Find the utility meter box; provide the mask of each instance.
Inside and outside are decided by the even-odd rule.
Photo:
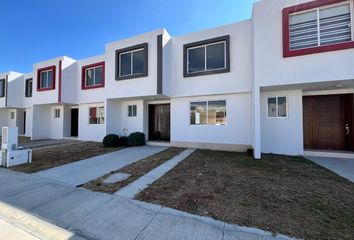
[[[0,162],[1,166],[5,167],[9,167],[13,166],[27,163],[31,163],[32,159],[32,151],[29,149],[22,148],[18,148],[18,128],[16,127],[3,127],[2,130],[2,139],[0,155]]]

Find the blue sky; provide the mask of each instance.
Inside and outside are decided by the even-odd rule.
[[[50,0],[0,0],[0,7],[2,11],[0,25],[0,73],[11,70],[26,73],[32,71],[32,64],[59,56],[66,55],[75,59],[80,59],[104,53],[104,44],[114,41],[164,27],[173,36],[182,35],[187,33],[230,23],[250,18],[254,0],[62,0],[58,1]]]

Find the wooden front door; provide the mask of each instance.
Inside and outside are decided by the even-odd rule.
[[[158,105],[149,105],[149,139],[151,140],[155,140],[170,141],[170,104],[160,104]]]
[[[304,145],[304,149],[338,150],[353,151],[352,117],[353,107],[353,94],[344,94],[342,95],[333,95],[311,96],[307,96],[303,97],[303,111]]]

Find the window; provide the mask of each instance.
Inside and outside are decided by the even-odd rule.
[[[191,125],[226,125],[226,101],[224,100],[220,100],[218,101],[214,101],[192,102],[191,104],[190,111],[190,119]]]
[[[148,47],[147,43],[138,45],[116,51],[116,80],[121,80],[142,77],[148,76]]]
[[[54,109],[54,118],[60,118],[60,109]]]
[[[38,82],[37,83],[37,90],[40,91],[50,90],[55,89],[55,66],[50,66],[52,67],[49,67],[41,69],[38,70],[37,75]]]
[[[128,108],[128,117],[136,117],[137,115],[137,105],[129,105]]]
[[[105,75],[104,77],[105,71],[105,65],[104,61],[99,63],[93,64],[82,67],[82,89],[90,89],[95,88],[104,87],[104,81]]]
[[[353,7],[351,1],[346,1],[331,0],[327,1],[315,1],[284,9],[283,14],[283,27],[284,55],[285,57],[330,51],[345,49],[350,48],[354,48],[353,26],[352,11]]]
[[[5,84],[6,80],[4,79],[0,79],[0,97],[5,97]]]
[[[10,114],[10,118],[11,120],[15,119],[15,112],[11,111]]]
[[[104,107],[102,106],[98,107],[90,107],[89,110],[89,124],[104,124],[104,115],[105,115],[104,111]]]
[[[287,97],[271,97],[267,99],[267,103],[268,107],[267,106],[268,116],[270,118],[286,118],[287,116]]]
[[[25,84],[25,97],[32,97],[33,80],[31,77],[30,79],[26,79]]]
[[[225,36],[202,41],[188,44],[184,45],[184,77],[188,77],[204,75],[212,74],[229,72],[230,70],[229,38],[229,36]]]

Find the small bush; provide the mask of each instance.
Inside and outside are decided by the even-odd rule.
[[[119,145],[122,146],[128,146],[128,137],[124,136],[123,136],[119,138]]]
[[[106,147],[118,147],[119,145],[119,136],[114,134],[110,134],[106,136],[105,136],[103,140],[103,146]]]
[[[247,155],[249,156],[253,156],[253,153],[255,151],[251,148],[250,148],[246,150]]]
[[[128,138],[128,145],[131,146],[140,146],[145,145],[145,134],[138,132],[134,132],[136,133],[131,133]]]

